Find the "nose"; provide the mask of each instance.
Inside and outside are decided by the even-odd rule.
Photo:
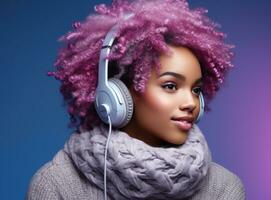
[[[182,93],[181,98],[182,99],[179,104],[179,109],[183,111],[186,111],[190,113],[193,113],[194,109],[195,111],[196,105],[196,100],[194,94],[190,91],[186,91],[188,92]]]

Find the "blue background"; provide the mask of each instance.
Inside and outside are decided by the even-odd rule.
[[[65,0],[52,1],[16,0],[1,0],[0,5],[0,58],[1,76],[0,80],[1,130],[1,138],[0,142],[1,162],[0,194],[2,199],[23,199],[27,190],[29,182],[34,173],[45,163],[50,160],[63,145],[72,130],[67,127],[68,117],[59,92],[59,83],[52,78],[46,76],[47,71],[51,70],[59,45],[56,41],[60,36],[70,30],[73,22],[84,19],[89,13],[93,11],[93,7],[98,1],[83,0],[79,1]],[[231,72],[226,84],[211,105],[212,109],[199,124],[207,139],[212,152],[214,160],[237,174],[242,180],[245,186],[248,200],[271,200],[270,186],[271,182],[271,160],[269,155],[271,144],[271,125],[270,108],[271,96],[270,91],[271,53],[271,3],[267,0],[250,0],[244,1],[222,0],[189,0],[191,7],[206,7],[209,11],[208,16],[222,25],[221,31],[228,33],[227,42],[236,45],[234,62],[235,67]]]

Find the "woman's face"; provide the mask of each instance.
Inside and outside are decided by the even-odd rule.
[[[199,95],[202,75],[200,65],[196,57],[188,48],[182,47],[170,46],[172,53],[171,55],[161,55],[160,58],[161,67],[159,73],[153,70],[146,86],[145,92],[141,94],[137,92],[131,91],[134,103],[134,113],[132,118],[126,127],[122,128],[131,136],[137,138],[152,146],[161,146],[164,142],[178,145],[184,143],[187,138],[187,134],[197,117],[199,112]]]

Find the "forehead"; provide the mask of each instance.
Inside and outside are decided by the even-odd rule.
[[[159,59],[161,66],[157,75],[158,76],[166,72],[172,72],[183,75],[188,81],[193,81],[202,77],[201,71],[200,64],[197,58],[192,52],[192,51],[185,47],[178,46],[169,46],[170,50],[171,50],[171,54],[169,55],[164,54],[160,55]]]

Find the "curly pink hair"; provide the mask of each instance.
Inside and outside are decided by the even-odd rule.
[[[96,13],[92,14],[82,23],[78,22],[73,24],[73,30],[60,38],[66,44],[60,51],[55,63],[56,71],[52,72],[48,72],[48,76],[53,76],[62,83],[60,90],[68,107],[68,111],[71,120],[69,126],[73,127],[84,124],[86,128],[90,128],[100,122],[94,108],[95,91],[97,84],[98,65],[99,55],[102,45],[105,36],[112,26],[122,21],[109,58],[111,64],[109,70],[111,74],[119,77],[127,84],[132,86],[137,92],[144,92],[145,86],[153,66],[159,69],[159,55],[163,53],[170,54],[168,44],[184,46],[190,49],[197,57],[201,65],[203,77],[203,92],[207,106],[207,110],[209,110],[208,104],[220,88],[229,69],[233,66],[231,62],[233,55],[231,51],[233,45],[225,44],[224,39],[226,35],[216,29],[220,26],[212,21],[204,14],[208,11],[202,8],[190,9],[186,0],[137,0],[130,2],[126,0],[113,0],[112,5],[108,5],[102,4],[95,6]],[[124,13],[134,13],[134,16],[124,21]]]

